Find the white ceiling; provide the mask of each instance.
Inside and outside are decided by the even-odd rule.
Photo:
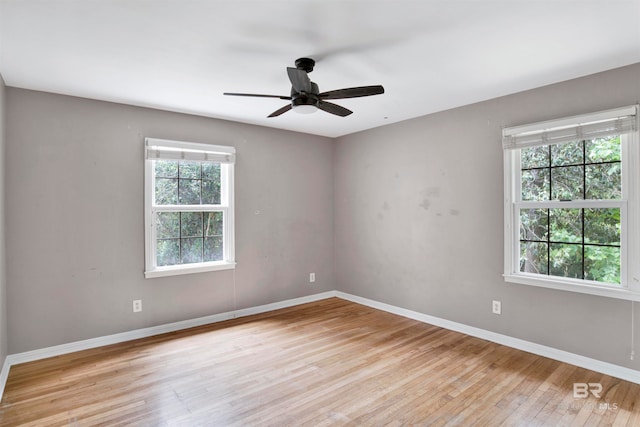
[[[320,135],[335,137],[443,110],[610,69],[640,62],[640,0],[442,0],[438,1],[374,0],[281,0],[275,1],[209,0],[0,0],[0,70],[6,85],[188,113]],[[276,99],[228,97],[221,95],[224,91],[289,95],[290,87],[285,68],[304,55],[317,59],[316,69],[310,76],[324,91],[356,86],[383,84],[387,93],[378,96],[333,101],[355,112],[344,119],[321,111],[308,116],[290,112],[270,119],[266,116],[288,102]]]

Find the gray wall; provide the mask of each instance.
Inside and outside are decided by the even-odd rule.
[[[5,228],[5,158],[6,136],[6,90],[4,80],[0,74],[0,365],[3,364],[8,353],[7,348],[7,331],[6,276]]]
[[[503,155],[501,147],[501,128],[633,104],[640,100],[640,63],[631,66],[407,121],[339,138],[335,153],[335,262],[337,287],[342,291],[458,322],[640,370],[640,360],[630,362],[631,302],[507,283],[501,277],[503,270]],[[503,315],[491,314],[491,299],[501,300]],[[637,323],[635,341],[640,342],[640,328]]]
[[[12,88],[7,88],[7,249],[8,351],[15,353],[156,325],[269,303],[335,289],[333,274],[333,184],[332,169],[334,141],[330,139],[205,118]],[[143,184],[143,140],[146,136],[235,146],[237,150],[236,179],[236,270],[151,279],[144,279]],[[132,313],[132,299],[143,299],[143,312]],[[308,272],[316,272],[316,284],[308,284]]]
[[[503,239],[501,127],[635,104],[640,98],[640,63],[636,65],[411,120],[334,140],[236,123],[11,88],[6,89],[6,208],[8,352],[16,353],[74,341],[337,289],[432,315],[640,370],[639,361],[630,362],[631,302],[506,283],[502,280]],[[236,170],[237,270],[144,280],[143,185],[143,140],[145,136],[233,145],[239,150]],[[491,299],[503,302],[503,315],[491,315]],[[143,313],[132,314],[131,300],[143,299]],[[311,270],[317,273],[316,286],[306,283]]]

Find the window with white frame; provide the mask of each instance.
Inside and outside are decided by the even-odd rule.
[[[640,287],[637,257],[639,253],[637,245],[640,230],[638,202],[640,167],[638,160],[638,105],[613,110],[503,129],[505,171],[505,280],[513,282],[640,301]]]
[[[235,148],[231,147],[147,138],[145,142],[145,255],[146,263],[145,274],[147,278],[234,268],[234,224],[233,203]]]

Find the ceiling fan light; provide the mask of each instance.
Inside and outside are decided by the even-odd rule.
[[[317,106],[318,102],[317,98],[309,96],[294,96],[292,100],[292,106],[294,111],[301,114],[311,114],[317,111]]]
[[[293,109],[296,113],[303,114],[310,114],[314,113],[318,110],[316,106],[312,105],[298,105],[293,108]]]

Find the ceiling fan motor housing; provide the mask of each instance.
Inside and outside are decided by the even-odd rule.
[[[294,108],[305,105],[308,105],[317,107],[319,101],[317,97],[309,97],[304,95],[300,95],[292,99],[292,105]]]
[[[292,99],[291,104],[293,108],[301,106],[311,106],[318,107],[319,101],[319,97],[317,96],[319,93],[319,88],[317,84],[313,82],[311,82],[312,89],[311,93],[301,92],[302,93],[297,92],[293,87],[291,90],[291,97]]]

